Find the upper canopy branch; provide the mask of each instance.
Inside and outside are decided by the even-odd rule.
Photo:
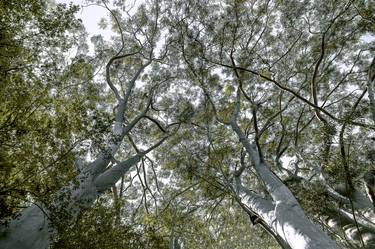
[[[374,124],[375,124],[375,92],[374,94],[375,88],[375,57],[374,57],[370,66],[368,70],[368,82],[367,86],[368,90],[368,94],[370,101],[370,109],[371,111]]]
[[[273,83],[274,84],[279,88],[292,94],[303,102],[325,114],[335,121],[340,123],[344,123],[345,122],[349,124],[363,127],[375,130],[375,126],[374,125],[366,124],[354,121],[350,121],[343,119],[338,118],[333,115],[323,108],[311,102],[293,90],[281,84],[281,83],[274,79],[270,78],[270,77],[256,71],[249,69],[237,66],[235,67],[231,65],[226,64],[219,62],[217,62],[204,58],[214,64],[229,68],[245,71],[260,77],[261,78]]]
[[[139,53],[139,51],[135,52],[122,55],[116,55],[111,58],[108,62],[106,66],[106,81],[108,85],[111,89],[115,95],[117,100],[121,100],[121,97],[117,89],[112,82],[111,78],[110,69],[114,61],[128,57]]]

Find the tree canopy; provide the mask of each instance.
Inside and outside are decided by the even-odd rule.
[[[173,1],[169,0],[149,0],[137,5],[131,1],[87,1],[86,9],[97,5],[108,12],[107,18],[101,20],[100,26],[111,28],[113,35],[109,41],[99,34],[88,34],[76,16],[79,6],[37,0],[29,1],[0,1],[0,247],[10,248],[261,248],[372,248],[375,244],[375,16],[375,6],[368,0],[350,1],[208,0]]]

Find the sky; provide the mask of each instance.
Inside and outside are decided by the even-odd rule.
[[[104,40],[109,40],[114,33],[110,29],[109,27],[105,29],[101,29],[98,24],[103,17],[108,19],[109,13],[105,8],[100,6],[94,5],[85,4],[85,0],[55,0],[56,3],[63,3],[68,4],[71,2],[76,5],[80,5],[80,9],[76,15],[77,18],[81,19],[89,35],[88,40],[89,42],[91,37],[95,35],[99,35],[99,34],[103,36]],[[93,50],[92,43],[88,42],[91,53]]]

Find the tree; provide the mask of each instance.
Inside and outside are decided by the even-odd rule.
[[[67,51],[73,46],[77,45],[72,38],[77,39],[82,25],[76,20],[72,18],[77,8],[73,6],[65,6],[61,5],[52,10],[46,10],[47,5],[41,1],[18,1],[17,3],[1,4],[2,17],[1,22],[1,52],[0,59],[1,87],[0,94],[2,100],[0,106],[1,113],[0,124],[1,133],[0,138],[1,156],[1,195],[0,199],[1,207],[1,222],[6,222],[7,217],[19,211],[18,206],[22,206],[28,195],[38,198],[49,191],[53,191],[56,183],[66,180],[69,176],[69,172],[61,177],[56,176],[55,167],[60,169],[64,167],[57,158],[71,161],[71,152],[74,141],[65,134],[75,133],[78,141],[82,136],[77,132],[81,127],[77,120],[80,115],[79,108],[66,107],[71,110],[69,114],[57,106],[68,102],[65,96],[52,94],[57,89],[64,89],[68,83],[63,81],[55,83],[56,78],[61,77],[61,71],[64,61],[58,59],[63,53],[55,51],[57,46],[62,51]],[[76,104],[83,101],[77,95],[71,94],[71,104]],[[52,127],[58,128],[60,132],[48,133]],[[86,97],[88,107],[93,97]],[[63,33],[67,30],[71,31],[69,35]],[[45,155],[47,148],[50,154]],[[88,89],[82,89],[86,94]],[[81,116],[80,121],[84,122]]]
[[[146,67],[155,61],[161,61],[162,57],[156,57],[154,51],[155,42],[158,40],[157,13],[154,19],[147,19],[145,15],[146,9],[142,8],[138,13],[142,18],[129,20],[132,24],[130,35],[125,36],[120,25],[120,21],[116,14],[111,11],[112,16],[119,30],[120,36],[119,40],[114,41],[114,49],[106,50],[107,54],[100,54],[108,60],[105,67],[105,81],[115,97],[117,104],[114,108],[113,126],[112,120],[102,124],[107,128],[112,126],[112,131],[108,132],[100,126],[103,138],[100,144],[92,147],[95,158],[92,162],[83,163],[80,159],[75,160],[76,172],[67,183],[50,196],[48,202],[37,202],[25,209],[5,227],[2,227],[2,235],[0,242],[1,248],[47,248],[50,243],[51,236],[73,223],[84,209],[89,208],[101,193],[112,187],[129,169],[140,161],[142,157],[163,143],[168,136],[168,130],[174,126],[164,125],[147,114],[158,88],[169,77],[159,74],[141,79],[148,84],[143,90],[135,90],[136,82]],[[60,75],[62,81],[67,76],[69,83],[77,83],[67,87],[73,90],[83,90],[87,81],[85,75],[92,72],[95,64],[90,65],[83,55],[79,54],[70,66]],[[130,133],[136,125],[151,126],[143,122],[143,119],[149,120],[166,135],[162,135],[150,126],[147,142],[145,139],[142,145],[149,148],[142,150],[135,145],[138,139],[133,141]],[[130,147],[123,149],[128,151],[128,156],[124,158],[114,158],[126,135],[135,149],[134,154]],[[42,11],[45,6],[42,2],[35,2],[35,6],[41,11],[41,18],[48,17],[51,13]],[[44,32],[39,23],[30,22],[30,30],[39,29],[40,33]],[[64,26],[51,27],[53,31],[60,30],[64,33],[70,27]],[[115,83],[112,78],[113,74],[126,72]],[[55,126],[50,131],[66,132],[65,128]],[[58,95],[63,94],[64,88],[51,88]],[[65,108],[75,103],[71,101],[55,108]],[[10,86],[15,83],[12,78],[5,82],[6,86]],[[63,15],[63,7],[59,4],[56,11]],[[33,64],[36,73],[43,68]],[[64,49],[60,47],[56,43],[51,45],[55,49]],[[49,115],[56,115],[50,109]],[[150,32],[145,35],[143,28]],[[58,57],[53,57],[54,64]],[[130,107],[140,110],[135,112]],[[71,164],[68,173],[72,172]],[[39,56],[47,56],[41,52]],[[85,114],[89,116],[89,108]],[[64,163],[72,163],[72,161],[64,161]],[[117,42],[121,45],[116,49]],[[23,85],[27,82],[21,79]],[[72,130],[69,135],[74,136]],[[158,141],[153,143],[153,138]],[[40,75],[42,79],[46,75]],[[121,92],[117,88],[121,86]],[[10,13],[17,13],[17,10]],[[145,96],[143,99],[138,96]],[[136,96],[136,101],[132,100]],[[121,63],[126,60],[125,64]],[[8,126],[7,122],[4,127]]]
[[[57,160],[69,170],[55,170],[65,177],[49,193],[48,201],[31,197],[23,197],[23,202],[35,202],[5,227],[0,242],[3,248],[47,248],[53,236],[57,239],[55,246],[67,245],[63,238],[74,234],[73,230],[65,234],[61,231],[71,228],[96,228],[85,213],[102,220],[103,212],[91,207],[101,203],[97,198],[112,189],[114,207],[114,221],[104,215],[103,227],[113,230],[112,236],[130,240],[121,246],[133,246],[132,239],[141,233],[168,239],[170,248],[198,248],[202,246],[215,248],[250,246],[262,244],[253,238],[259,231],[253,233],[238,211],[249,216],[248,222],[270,234],[282,248],[341,248],[374,247],[374,204],[365,194],[363,180],[367,185],[370,195],[373,190],[373,168],[374,97],[373,56],[374,8],[369,1],[287,1],[149,1],[132,11],[124,2],[92,1],[109,11],[111,28],[117,35],[109,44],[99,36],[91,37],[96,49],[93,57],[80,53],[53,74],[62,82],[73,82],[69,96],[75,96],[83,89],[91,104],[79,110],[85,117],[73,119],[78,129],[51,124],[51,138],[56,139],[55,130],[64,132],[63,139],[77,136],[90,145],[90,152],[79,146],[64,160]],[[53,107],[66,118],[73,112],[64,109],[77,103],[68,99]],[[11,158],[9,148],[6,164],[19,163],[28,156],[17,159]],[[116,229],[129,226],[125,224],[134,224],[135,229],[123,234]],[[86,160],[76,160],[74,168],[72,160],[84,152],[89,153]],[[53,119],[55,111],[46,111],[42,120]],[[63,89],[53,85],[52,90],[62,97]],[[36,61],[34,74],[43,79]],[[40,146],[41,152],[47,153],[49,146]],[[15,101],[11,101],[5,110],[11,110]],[[249,237],[239,236],[248,229]],[[159,245],[166,246],[165,239],[161,239]],[[22,136],[16,136],[14,141],[22,141]],[[43,179],[54,181],[50,174]],[[206,229],[200,227],[206,223],[211,225]],[[7,79],[7,86],[11,85],[13,79]],[[92,89],[99,96],[94,99]],[[107,241],[99,242],[103,246]]]
[[[206,114],[212,112],[217,122],[210,120],[204,144],[221,149],[224,145],[215,143],[217,133],[226,133],[225,144],[236,144],[230,130],[236,134],[247,155],[239,155],[240,147],[231,146],[233,160],[228,162],[230,156],[226,156],[222,183],[232,188],[239,202],[253,219],[270,231],[284,248],[337,248],[334,242],[308,220],[294,196],[299,197],[300,202],[310,204],[320,196],[324,208],[306,210],[336,237],[341,246],[352,247],[356,243],[372,247],[373,229],[370,221],[373,214],[373,206],[358,188],[362,176],[371,166],[365,154],[372,154],[371,143],[367,138],[374,128],[370,121],[367,109],[372,107],[363,100],[367,90],[362,82],[368,82],[366,75],[370,54],[371,43],[363,42],[363,35],[373,31],[373,17],[368,15],[370,7],[367,2],[359,4],[351,2],[343,4],[336,1],[329,1],[325,5],[315,2],[308,3],[300,1],[285,3],[278,1],[228,1],[224,3],[192,2],[171,4],[171,24],[179,41],[179,51],[188,71],[187,76],[200,88]],[[212,151],[205,154],[200,152],[198,160],[208,163],[212,155]],[[287,167],[280,162],[285,155],[295,160]],[[353,146],[358,142],[357,146],[366,146],[361,155]],[[360,127],[360,134],[352,129],[347,132],[348,127]],[[202,171],[199,166],[195,166],[196,171]],[[226,128],[214,128],[219,124]],[[254,186],[254,181],[258,181],[258,187]],[[181,15],[179,9],[186,10]]]

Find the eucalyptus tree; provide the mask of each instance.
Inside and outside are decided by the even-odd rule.
[[[7,132],[2,141],[12,141],[16,146],[21,140],[25,153],[16,160],[8,147],[5,160],[10,182],[21,168],[21,178],[28,173],[21,166],[36,145],[38,155],[26,165],[38,169],[25,179],[40,178],[48,186],[57,181],[52,190],[44,192],[49,198],[43,199],[31,194],[23,196],[23,203],[34,203],[1,228],[0,248],[47,248],[53,236],[70,227],[105,192],[112,188],[115,203],[126,203],[113,211],[117,228],[126,227],[121,221],[135,219],[154,234],[154,224],[162,236],[169,237],[169,248],[199,247],[198,236],[206,247],[228,247],[228,242],[239,248],[256,236],[251,231],[240,240],[232,241],[244,230],[243,216],[233,215],[240,207],[250,218],[251,224],[261,226],[283,248],[352,248],[360,246],[371,248],[374,243],[374,205],[364,194],[363,177],[371,192],[373,185],[374,121],[374,63],[370,66],[373,55],[374,8],[369,1],[258,1],[254,0],[212,1],[161,1],[155,0],[131,9],[125,1],[88,1],[106,9],[110,15],[110,25],[117,35],[108,43],[99,35],[91,38],[96,53],[89,57],[84,43],[66,31],[69,24],[59,26],[60,22],[44,22],[50,32],[42,40],[47,53],[39,50],[38,36],[31,42],[25,41],[22,48],[39,55],[33,61],[32,74],[37,93],[24,101],[22,108],[10,101],[0,107],[10,114],[0,119]],[[36,113],[28,109],[39,103],[43,108],[27,122],[26,130],[43,122],[45,133],[16,136],[19,127],[12,126],[22,113]],[[19,89],[27,88],[26,74],[1,57],[2,73],[22,72],[23,77],[7,78],[6,85],[10,92],[15,83],[21,83]],[[23,31],[21,23],[12,37],[11,27],[6,31],[7,37],[17,38],[22,34],[32,34],[38,25],[29,21],[29,26]],[[66,49],[59,40],[71,42],[79,48],[72,60],[66,59]],[[112,236],[132,240],[141,234],[122,234],[115,228]],[[95,226],[95,222],[84,225],[91,216],[84,216],[77,225],[80,230]],[[41,96],[45,88],[48,104],[33,102],[35,96]],[[66,39],[46,40],[57,28]],[[92,246],[116,246],[98,239]],[[55,245],[77,246],[83,243],[66,243],[60,240]],[[46,7],[39,16],[53,17]],[[104,215],[103,227],[114,228]],[[11,63],[23,53],[14,51]],[[77,25],[76,32],[82,40],[86,35],[80,31]],[[5,188],[8,194],[18,180]],[[59,156],[59,146],[69,150]],[[61,20],[67,21],[74,11],[70,11],[70,16],[60,16]],[[29,182],[26,186],[36,185],[36,180]],[[99,221],[102,214],[94,212]],[[13,11],[9,18],[16,16],[17,11]],[[133,167],[136,173],[127,174]],[[57,13],[65,13],[61,6]],[[202,224],[213,224],[205,229]],[[41,160],[42,154],[50,160]],[[2,55],[11,50],[1,50]],[[241,219],[240,224],[231,219]],[[63,233],[61,239],[70,237]],[[79,238],[79,233],[69,233]],[[5,99],[8,92],[1,92]],[[86,159],[78,159],[86,153]]]
[[[83,137],[79,132],[81,128],[77,120],[77,116],[81,116],[78,106],[90,107],[95,97],[86,95],[86,103],[82,105],[82,98],[73,93],[69,95],[69,102],[65,96],[51,94],[57,89],[63,89],[68,84],[64,80],[56,84],[56,79],[61,77],[65,61],[61,60],[66,52],[79,41],[82,27],[79,21],[73,18],[77,8],[73,6],[60,5],[53,9],[47,8],[47,3],[40,1],[19,1],[0,5],[1,19],[0,86],[0,96],[1,100],[0,109],[0,154],[1,174],[0,221],[5,223],[7,218],[20,210],[17,206],[21,206],[29,194],[35,198],[41,197],[48,189],[53,190],[56,185],[69,177],[69,172],[64,175],[57,176],[55,169],[62,169],[61,159],[70,160],[70,152],[75,141],[64,136],[68,133],[75,133],[77,141]],[[52,125],[60,131],[47,134],[46,129],[51,132]],[[68,102],[72,105],[64,109],[57,107]],[[82,88],[82,92],[88,92],[89,88]],[[86,121],[80,117],[81,122]],[[71,108],[74,104],[77,108]],[[64,33],[69,30],[69,34]]]
[[[367,73],[373,54],[373,6],[367,1],[355,2],[327,1],[323,3],[316,1],[197,1],[179,2],[168,2],[170,13],[170,31],[178,42],[174,49],[178,51],[192,85],[200,88],[200,101],[195,113],[206,112],[206,123],[197,123],[206,127],[207,135],[200,138],[213,149],[205,151],[196,148],[197,163],[191,167],[192,162],[184,162],[187,168],[202,176],[215,152],[215,147],[228,147],[223,165],[213,172],[214,176],[222,175],[222,183],[232,190],[233,194],[255,224],[259,224],[272,234],[283,248],[339,248],[334,239],[343,247],[373,246],[374,222],[373,203],[365,196],[362,182],[363,174],[371,169],[372,137],[374,126],[369,113],[373,106],[371,86],[373,77]],[[370,103],[367,97],[367,85],[369,92]],[[365,174],[372,180],[372,174]]]
[[[160,48],[156,51],[155,46],[160,37],[159,20],[162,14],[157,3],[147,6],[141,6],[133,16],[122,15],[118,12],[113,10],[103,1],[100,5],[108,10],[111,15],[114,29],[118,32],[119,36],[114,39],[110,49],[99,45],[102,41],[101,37],[95,37],[92,41],[96,43],[97,58],[105,62],[103,77],[99,74],[95,79],[93,71],[95,64],[87,61],[88,57],[81,53],[76,56],[77,60],[70,65],[68,75],[63,72],[58,80],[64,80],[77,87],[68,89],[83,91],[90,83],[102,92],[95,92],[105,97],[105,92],[109,90],[112,96],[106,98],[104,103],[95,103],[97,109],[102,110],[105,116],[112,117],[108,120],[99,120],[97,129],[102,132],[94,134],[101,137],[93,138],[85,141],[92,144],[88,160],[76,159],[74,164],[76,171],[67,183],[49,197],[49,202],[37,202],[26,208],[15,218],[1,228],[0,248],[46,248],[50,245],[51,237],[63,229],[74,223],[82,211],[90,207],[100,194],[109,189],[148,153],[162,144],[169,136],[170,130],[179,125],[160,122],[151,116],[148,112],[163,84],[167,84],[170,77],[160,65],[167,52],[167,46]],[[53,88],[51,94],[59,96],[64,95],[64,88]],[[81,78],[89,72],[92,76],[89,81]],[[92,117],[92,110],[88,109],[81,112]],[[52,47],[56,50],[62,49],[57,42]],[[31,44],[29,49],[37,49],[36,44]],[[65,104],[57,107],[62,109],[70,107]],[[37,29],[31,21],[30,30]],[[64,32],[67,27],[63,26],[59,28]],[[50,131],[54,131],[61,127],[53,127]],[[72,164],[66,167],[72,172]],[[137,134],[133,136],[132,132],[138,129]],[[52,109],[48,115],[55,115]],[[130,143],[123,143],[127,138]],[[147,68],[148,74],[143,74]],[[9,84],[15,83],[9,79]],[[144,137],[138,132],[144,132]],[[34,70],[39,73],[40,68]],[[49,15],[48,10],[44,15]],[[136,84],[141,81],[141,86]],[[91,96],[85,96],[88,100]],[[74,133],[68,134],[74,137]]]

